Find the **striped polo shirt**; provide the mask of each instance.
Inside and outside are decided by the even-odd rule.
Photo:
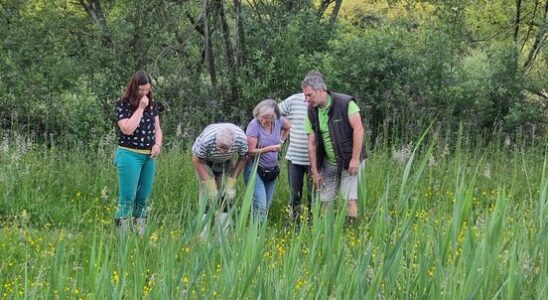
[[[289,138],[290,140],[287,152],[286,159],[290,160],[293,164],[309,166],[308,147],[307,142],[308,136],[304,129],[304,120],[307,113],[307,106],[303,92],[290,96],[279,104],[279,108],[281,112],[291,123],[290,134]]]
[[[192,147],[192,153],[202,160],[215,164],[223,163],[229,160],[233,159],[237,156],[243,156],[247,154],[248,149],[246,133],[239,127],[230,123],[219,123],[215,124],[212,124],[206,127],[196,139]],[[227,152],[223,153],[218,150],[216,139],[217,133],[224,127],[230,128],[234,133],[234,143]]]

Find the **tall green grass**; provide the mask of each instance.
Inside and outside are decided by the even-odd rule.
[[[339,200],[332,211],[322,212],[318,204],[313,205],[311,223],[294,226],[287,219],[287,179],[284,171],[278,182],[267,225],[262,226],[250,220],[251,191],[240,182],[241,196],[235,201],[232,215],[235,225],[226,235],[213,226],[205,240],[198,237],[205,223],[202,217],[203,206],[198,199],[198,187],[188,153],[177,149],[167,150],[159,159],[146,236],[141,238],[133,234],[121,239],[112,225],[117,193],[116,171],[112,163],[113,148],[109,146],[96,150],[75,147],[70,149],[47,148],[27,142],[8,141],[0,150],[0,299],[187,299],[211,298],[222,299],[379,299],[425,298],[438,299],[546,298],[548,291],[548,198],[548,157],[546,144],[526,147],[519,144],[494,143],[476,148],[459,139],[454,147],[434,134],[406,146],[380,146],[370,153],[360,185],[360,223],[352,227],[345,227],[344,204]]]

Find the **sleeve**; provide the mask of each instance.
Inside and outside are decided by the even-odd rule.
[[[311,134],[312,132],[312,126],[310,121],[307,114],[306,116],[305,114],[304,121],[304,129],[307,134]]]
[[[361,111],[355,102],[356,101],[350,101],[348,107],[348,116],[350,116],[355,113]]]
[[[282,130],[284,126],[289,125],[291,125],[291,121],[290,123],[289,119],[285,118],[281,118],[279,119],[280,123],[280,131]]]
[[[257,119],[253,119],[249,124],[246,130],[246,135],[252,137],[258,138],[260,133],[260,129],[258,124]]]
[[[278,104],[279,109],[281,114],[285,116],[289,115],[291,112],[290,107],[291,109],[290,100],[291,102],[291,98],[288,98]]]
[[[120,99],[116,104],[115,113],[116,121],[121,121],[119,120],[130,118],[132,114],[129,108],[129,105],[125,104]]]
[[[195,141],[192,147],[192,153],[197,157],[201,159],[204,159],[205,157],[203,149],[204,148],[200,137],[198,137]]]
[[[247,154],[248,150],[248,146],[247,139],[245,139],[242,144],[242,145],[239,150],[238,154],[241,156],[245,156]]]

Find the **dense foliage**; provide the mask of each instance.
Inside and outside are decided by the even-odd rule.
[[[112,129],[112,107],[131,73],[140,68],[150,72],[155,79],[155,95],[163,105],[164,130],[168,141],[187,144],[206,123],[228,119],[243,125],[250,119],[250,112],[255,103],[266,97],[281,99],[299,90],[300,81],[309,69],[318,69],[324,73],[330,88],[357,96],[373,140],[383,133],[413,139],[426,122],[436,119],[438,127],[454,131],[461,122],[469,132],[486,134],[494,132],[542,134],[547,124],[548,48],[544,46],[548,37],[548,1],[457,1],[409,0],[405,1],[279,0],[234,1],[211,0],[196,1],[182,0],[82,0],[78,1],[6,0],[0,4],[0,91],[0,128],[29,133],[49,142],[59,141],[97,142]]]

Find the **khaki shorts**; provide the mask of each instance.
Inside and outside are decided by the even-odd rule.
[[[359,166],[357,175],[351,176],[347,170],[342,171],[340,184],[337,188],[337,166],[326,162],[322,165],[321,172],[322,180],[318,194],[320,202],[326,202],[334,200],[338,188],[338,191],[343,199],[348,200],[358,200],[358,184],[364,165],[364,161],[362,161]]]

